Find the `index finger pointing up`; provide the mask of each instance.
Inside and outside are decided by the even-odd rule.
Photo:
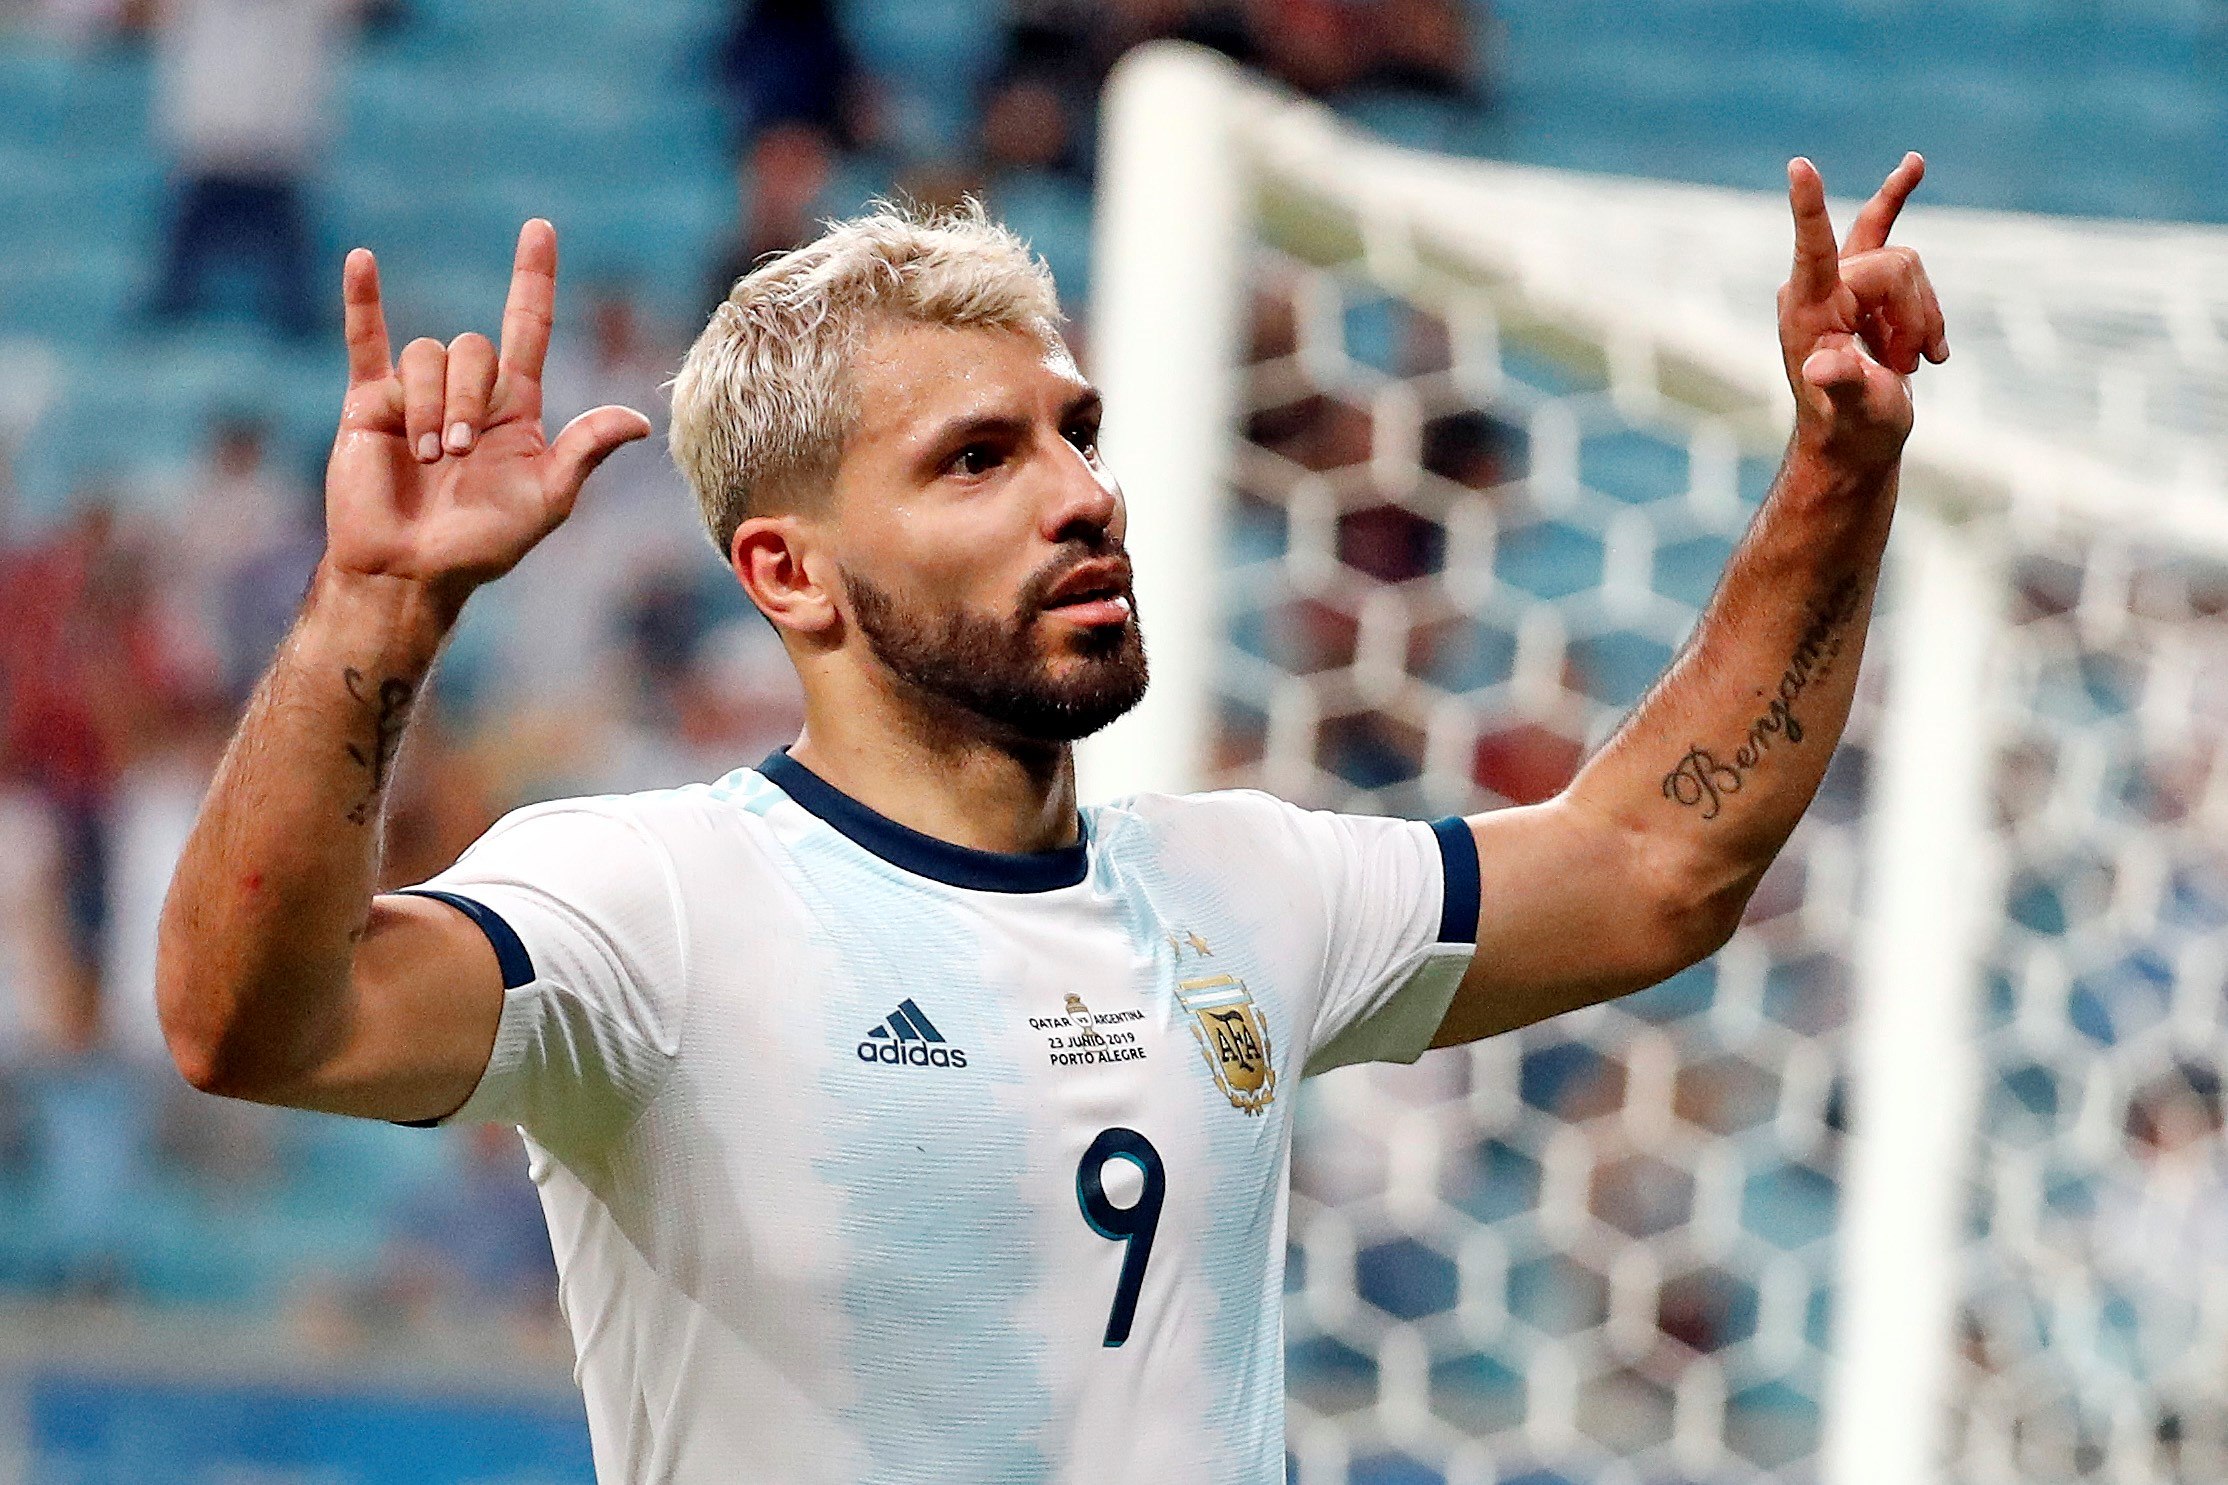
[[[557,250],[555,229],[548,221],[537,218],[525,223],[520,233],[508,299],[503,317],[500,368],[505,379],[521,379],[538,384],[543,370],[554,315]]]
[[[1797,157],[1789,162],[1789,198],[1794,220],[1794,260],[1789,286],[1804,299],[1822,299],[1839,284],[1839,254],[1827,209],[1822,178],[1808,158]]]
[[[350,383],[354,387],[386,378],[392,370],[388,333],[384,318],[377,262],[370,251],[359,247],[348,254],[344,267],[344,336],[348,351]]]
[[[1909,152],[1861,211],[1853,224],[1842,251],[1849,253],[1874,250],[1884,246],[1901,209],[1925,174],[1925,161],[1917,152]]]

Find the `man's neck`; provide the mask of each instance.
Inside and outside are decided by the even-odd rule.
[[[807,723],[790,756],[833,787],[896,823],[948,843],[985,851],[1020,854],[1073,846],[1079,836],[1071,746],[1061,744],[1014,746],[953,725],[921,725],[920,719],[892,714],[898,703],[887,695],[844,698],[853,705],[807,706]]]

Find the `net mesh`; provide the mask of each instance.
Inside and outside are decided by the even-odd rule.
[[[2026,541],[2004,534],[2014,551],[2012,609],[1997,682],[2004,731],[1996,797],[2003,861],[2003,914],[1988,958],[1981,1044],[1986,1089],[1964,1266],[1963,1359],[1956,1440],[1961,1475],[1974,1481],[2219,1479],[2228,1463],[2220,1367],[2228,1352],[2228,1170],[2221,1153],[2221,1074],[2228,1043],[2221,990],[2228,971],[2228,772],[2220,768],[2228,709],[2228,566],[2179,552],[2097,538]]]
[[[1962,1256],[1949,1478],[1980,1481],[2210,1479],[2227,1471],[2228,1165],[2220,1155],[2228,941],[2228,772],[2217,767],[2228,710],[2228,233],[1917,211],[1903,224],[1954,311],[1951,365],[1929,370],[1906,484],[2006,559],[2008,619],[1978,723],[1997,735],[1991,920],[1978,1051],[1984,1085]],[[1786,270],[1785,204],[1769,198],[1427,159],[1340,137],[1318,115],[1257,101],[1249,334],[1232,447],[1213,783],[1259,786],[1312,805],[1424,816],[1534,801],[1554,793],[1672,656],[1764,489],[1786,421],[1772,331],[1772,291]],[[1849,733],[1818,801],[1722,954],[1659,989],[1404,1069],[1351,1069],[1307,1086],[1296,1150],[1289,1308],[1292,1451],[1301,1482],[1800,1480],[1820,1473],[1868,757],[1889,659],[1875,650]]]
[[[1817,1452],[1838,1169],[1836,1129],[1863,750],[1852,744],[1731,945],[1712,962],[1648,993],[1407,1068],[1354,1069],[1308,1085],[1296,1153],[1289,1325],[1292,1445],[1301,1481],[1747,1479],[1801,1473]],[[1316,259],[1263,247],[1253,265],[1251,337],[1228,531],[1227,624],[1215,782],[1260,786],[1309,805],[1425,816],[1546,799],[1662,669],[1696,617],[1771,472],[1724,415],[1671,398],[1619,395],[1605,353],[1473,281],[1427,274],[1395,286],[1336,245]]]

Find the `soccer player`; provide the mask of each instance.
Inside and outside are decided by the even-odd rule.
[[[404,1122],[505,1121],[523,1129],[557,1257],[600,1478],[608,1482],[1275,1482],[1283,1480],[1281,1297],[1293,1089],[1308,1072],[1471,1041],[1650,985],[1719,947],[1819,782],[1848,711],[1912,411],[1905,378],[1946,351],[1942,320],[1918,259],[1887,236],[1924,165],[1902,162],[1837,247],[1813,167],[1790,165],[1796,251],[1779,325],[1798,416],[1783,468],[1691,641],[1661,682],[1558,799],[1439,825],[1308,812],[1255,793],[1143,798],[1078,810],[1070,744],[1133,706],[1147,685],[1117,483],[1098,455],[1099,400],[1062,344],[1049,274],[979,211],[921,220],[888,210],[844,225],[742,278],[689,353],[675,385],[672,445],[718,547],[802,675],[808,722],[795,745],[710,783],[520,809],[419,890],[374,896],[383,799],[417,696],[461,608],[563,520],[597,461],[650,427],[637,412],[601,407],[545,443],[539,382],[554,304],[555,234],[539,220],[523,229],[500,352],[483,337],[415,341],[391,364],[374,261],[358,250],[344,271],[350,386],[327,478],[328,548],[301,617],[238,728],[178,869],[162,922],[159,1001],[176,1062],[196,1087],[237,1097]]]

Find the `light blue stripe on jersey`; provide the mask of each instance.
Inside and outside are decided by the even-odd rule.
[[[1282,1264],[1270,1241],[1284,1180],[1281,1148],[1288,1106],[1281,1117],[1249,1116],[1231,1105],[1209,1077],[1198,1078],[1213,1170],[1209,1189],[1216,1193],[1208,1232],[1185,1238],[1199,1253],[1217,1305],[1202,1348],[1204,1380],[1211,1392],[1202,1405],[1207,1436],[1226,1452],[1197,1476],[1224,1485],[1281,1485],[1285,1478],[1281,1286],[1270,1283],[1272,1265]],[[1248,935],[1217,890],[1195,874],[1178,880],[1164,869],[1159,840],[1134,816],[1087,808],[1094,843],[1093,886],[1117,899],[1126,931],[1139,955],[1166,962],[1174,953],[1164,935],[1177,927],[1196,931],[1214,946],[1216,959],[1229,964],[1255,962]],[[1267,1020],[1280,1075],[1277,1103],[1284,1106],[1298,1087],[1297,1030],[1282,1003],[1250,986],[1258,1012]],[[1228,988],[1207,992],[1206,999],[1228,1004],[1240,997]],[[1171,1022],[1187,1021],[1188,1013],[1178,1009]],[[1175,979],[1196,973],[1187,966]]]
[[[863,1098],[855,1044],[915,994],[949,1047],[990,1049],[1003,1039],[995,997],[981,979],[982,949],[968,919],[915,879],[818,823],[791,847],[801,869],[795,881],[823,926],[817,943],[844,967],[833,984],[809,988],[825,1000],[828,1151],[814,1168],[845,1199],[847,1363],[858,1390],[842,1414],[871,1457],[861,1485],[971,1485],[1049,1480],[1053,1470],[1041,1451],[1053,1404],[1043,1368],[1044,1341],[1022,1325],[1016,1302],[1038,1288],[1040,1259],[1032,1244],[1013,1240],[1034,1224],[1017,1182],[1029,1165],[1019,1072],[985,1056],[968,1063],[967,1084],[982,1097],[954,1098],[955,1083],[925,1068],[865,1074],[872,1096]],[[763,815],[787,798],[755,773],[738,771],[713,791]],[[937,1275],[934,1284],[908,1283],[908,1275]],[[924,1292],[940,1296],[935,1309],[920,1303]]]

